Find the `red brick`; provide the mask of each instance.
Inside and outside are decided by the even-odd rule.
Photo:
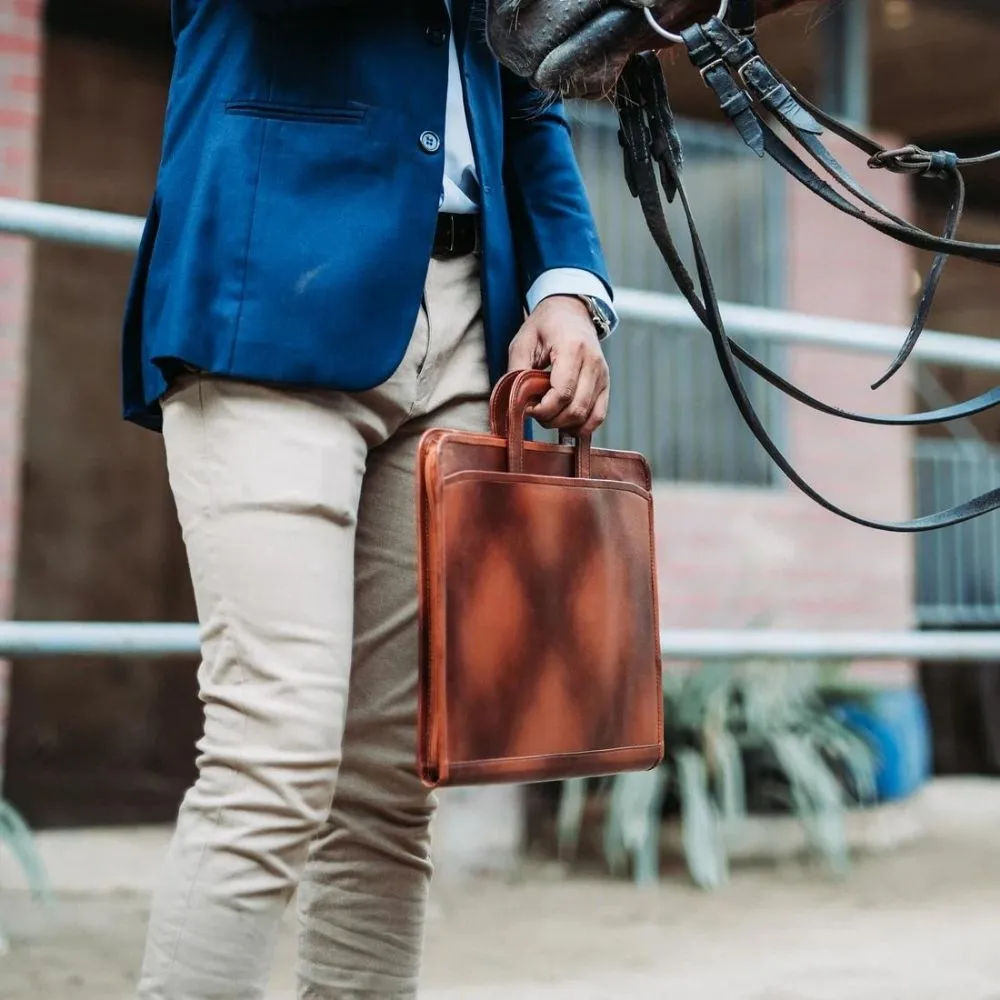
[[[9,107],[0,107],[0,130],[15,132],[21,130],[29,132],[37,127],[37,115],[32,111],[16,110]]]
[[[18,73],[11,75],[8,79],[8,84],[12,92],[34,95],[38,94],[40,87],[40,82],[38,78],[29,74]]]
[[[24,19],[33,30],[39,30],[42,18],[42,11],[44,4],[44,0],[13,0],[13,6],[15,14],[20,18]]]
[[[24,351],[31,290],[31,248],[24,239],[4,238],[0,240],[0,620],[10,615],[19,510],[18,485],[22,449],[20,441],[24,387]],[[7,197],[30,198],[34,197],[34,154],[38,124],[37,108],[39,91],[42,5],[40,0],[12,0],[1,25],[0,52],[4,70],[0,74],[0,157],[3,167],[0,177],[0,193]],[[6,666],[0,662],[0,765],[6,724]]]
[[[0,55],[5,56],[9,54],[22,54],[34,56],[39,56],[41,49],[40,38],[34,34],[18,34],[2,33],[0,37]]]

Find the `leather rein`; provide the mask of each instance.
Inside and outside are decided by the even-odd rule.
[[[913,322],[896,358],[872,388],[885,384],[906,362],[925,327],[946,262],[951,256],[1000,265],[1000,245],[966,242],[956,238],[965,203],[965,183],[960,168],[1000,159],[1000,152],[963,159],[950,152],[929,152],[913,145],[891,150],[840,122],[807,100],[761,55],[754,41],[756,18],[755,0],[723,0],[718,16],[673,35],[658,26],[647,7],[646,18],[662,36],[684,44],[689,57],[748,147],[760,158],[768,157],[831,206],[904,244],[936,255],[925,279]],[[727,336],[707,259],[682,179],[683,153],[660,62],[653,52],[641,52],[631,56],[617,84],[615,98],[626,179],[631,193],[639,202],[651,234],[680,291],[711,336],[724,377],[741,414],[759,443],[792,483],[828,511],[862,526],[893,532],[921,532],[957,524],[1000,509],[1000,488],[935,513],[900,522],[876,521],[847,511],[820,494],[798,473],[768,433],[749,398],[738,362],[796,401],[822,413],[861,423],[888,426],[924,426],[967,418],[1000,405],[1000,386],[970,400],[940,409],[897,416],[859,414],[827,404],[789,382]],[[863,189],[822,142],[825,128],[867,155],[869,168],[937,179],[948,185],[951,200],[943,235],[936,236],[898,216]],[[670,204],[679,198],[692,242],[697,283],[679,255],[664,213],[660,189]],[[788,135],[829,177],[824,179],[772,126],[764,115],[777,120]],[[859,201],[862,207],[849,200],[837,186]]]

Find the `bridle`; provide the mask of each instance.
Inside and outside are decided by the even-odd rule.
[[[946,261],[951,256],[1000,265],[1000,246],[962,241],[956,236],[965,205],[965,183],[960,168],[1000,159],[1000,151],[966,159],[948,151],[930,152],[913,145],[891,150],[835,119],[807,100],[762,57],[755,43],[756,0],[722,0],[717,16],[675,34],[660,27],[648,7],[644,10],[648,23],[665,39],[684,45],[692,62],[747,146],[760,157],[769,157],[797,181],[838,210],[908,246],[935,253],[910,329],[894,361],[872,388],[878,388],[903,366],[925,327]],[[799,489],[827,510],[860,525],[893,532],[920,532],[957,524],[1000,508],[1000,487],[950,508],[907,521],[887,522],[854,515],[827,499],[802,478],[767,432],[750,399],[737,361],[791,398],[822,413],[861,423],[888,426],[924,426],[967,418],[1000,405],[1000,386],[963,403],[922,413],[888,416],[854,413],[828,404],[799,389],[731,339],[726,333],[707,260],[682,179],[683,153],[661,66],[653,52],[633,54],[618,81],[615,95],[626,180],[632,195],[638,199],[651,234],[681,292],[711,336],[724,377],[745,422],[772,460]],[[863,189],[822,142],[825,128],[867,155],[869,168],[941,180],[949,186],[950,203],[943,235],[936,236],[898,216]],[[693,246],[697,284],[678,253],[664,213],[660,189],[670,204],[679,197]],[[774,117],[793,141],[818,163],[830,181],[816,172],[768,122]],[[864,208],[847,199],[834,184],[853,196]]]
[[[675,44],[684,44],[684,40],[683,36],[671,32],[663,28],[656,20],[651,8],[645,7],[643,10],[647,22],[653,31],[665,39]],[[721,0],[720,7],[715,17],[721,21],[726,19],[729,11],[730,0]]]

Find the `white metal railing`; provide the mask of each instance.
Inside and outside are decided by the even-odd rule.
[[[895,354],[900,344],[900,330],[893,326],[839,319],[730,303],[721,308],[730,335],[749,336],[765,341],[826,347],[882,354]],[[0,197],[0,232],[35,238],[129,252],[136,250],[144,222],[143,218]],[[974,367],[983,370],[1000,371],[1000,342],[991,339],[927,330],[913,350],[914,359],[944,365]],[[615,305],[622,319],[652,322],[681,329],[692,328],[698,321],[683,297],[624,288],[616,290]]]
[[[661,632],[661,645],[664,658],[679,660],[728,660],[736,658],[760,658],[782,660],[856,659],[861,660],[941,660],[961,662],[1000,660],[1000,631],[960,632],[740,630],[667,629]],[[46,656],[133,656],[172,657],[196,655],[199,651],[198,625],[185,623],[0,622],[0,657],[28,658]]]
[[[900,345],[900,329],[895,326],[860,322],[729,303],[722,306],[722,314],[729,333],[733,337],[750,336],[760,340],[880,354],[895,354]],[[914,360],[957,367],[965,366],[992,371],[1000,371],[1000,340],[927,330],[921,336],[912,353]],[[683,328],[695,326],[699,322],[683,297],[620,288],[615,295],[615,305],[621,317]]]
[[[33,238],[133,253],[138,247],[144,224],[143,218],[43,203],[31,202],[8,198],[0,198],[0,232]]]
[[[668,630],[662,634],[664,656],[682,659],[721,659],[743,656],[790,658],[848,657],[863,659],[929,659],[965,661],[1000,659],[1000,632],[845,632],[753,630]],[[0,656],[83,655],[186,655],[198,652],[198,633],[195,624],[144,623],[0,622]],[[722,309],[730,334],[770,341],[891,354],[898,348],[899,329],[882,325],[847,321],[727,303]],[[144,222],[141,218],[0,197],[0,233],[126,252],[136,251]],[[927,331],[913,353],[917,359],[942,364],[1000,371],[1000,341]],[[697,323],[686,302],[678,296],[621,289],[615,300],[622,317],[687,330]]]

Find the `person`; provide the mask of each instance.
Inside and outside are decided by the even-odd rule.
[[[431,867],[428,830],[435,802],[416,774],[417,626],[415,460],[418,439],[431,426],[486,432],[490,388],[509,368],[550,367],[552,389],[533,410],[542,425],[591,433],[606,417],[610,379],[600,340],[615,326],[612,292],[561,104],[500,68],[469,0],[408,0],[387,4],[316,0],[173,0],[175,56],[158,175],[124,314],[123,361],[124,418],[160,433],[193,583],[203,651],[198,680],[205,713],[196,780],[185,796],[153,903],[137,994],[144,1000],[248,1000],[264,996],[281,915],[297,889],[300,998],[416,997]]]

